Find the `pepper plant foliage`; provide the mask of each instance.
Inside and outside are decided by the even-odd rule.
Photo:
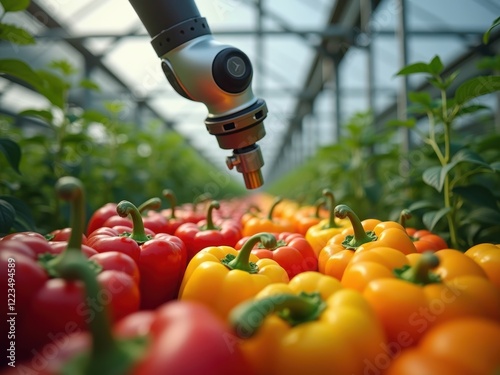
[[[81,73],[65,60],[54,61],[45,69],[34,69],[24,61],[16,59],[0,59],[0,75],[6,75],[22,81],[40,94],[46,101],[46,108],[28,108],[18,114],[23,118],[31,118],[33,126],[19,126],[6,116],[0,119],[0,235],[14,231],[37,230],[43,233],[65,226],[67,220],[63,217],[59,203],[53,193],[53,186],[60,177],[70,175],[79,178],[86,187],[88,208],[89,213],[108,202],[117,202],[125,199],[139,204],[154,196],[160,196],[163,189],[167,188],[174,191],[179,203],[191,201],[210,187],[212,196],[221,198],[225,195],[240,195],[245,191],[227,175],[217,170],[197,154],[180,135],[156,121],[140,126],[126,121],[128,108],[121,102],[102,102],[102,107],[98,109],[76,107],[69,99],[74,90],[94,90],[97,95],[101,88],[94,82],[87,79],[79,79]],[[0,37],[12,43],[26,40],[27,31],[0,23]],[[5,12],[24,10],[30,2],[17,0],[0,0]]]
[[[459,85],[450,98],[449,89],[459,75],[457,71],[443,78],[444,66],[437,55],[428,63],[421,62],[408,65],[396,74],[401,75],[425,74],[429,83],[439,91],[439,98],[434,98],[427,92],[413,92],[408,97],[413,104],[412,111],[415,115],[426,115],[428,130],[423,131],[416,127],[416,116],[405,124],[411,126],[420,136],[423,142],[433,150],[433,165],[423,171],[422,178],[425,183],[435,189],[441,195],[441,204],[434,201],[419,201],[414,203],[413,207],[428,208],[422,218],[428,229],[433,230],[445,220],[444,226],[449,234],[449,245],[455,248],[466,248],[471,242],[494,240],[494,234],[500,230],[500,202],[495,184],[499,182],[498,175],[500,171],[500,154],[498,150],[499,135],[495,134],[485,139],[478,138],[477,142],[462,135],[458,138],[454,133],[459,125],[459,118],[487,109],[485,106],[474,103],[473,99],[500,90],[500,76],[484,75],[469,79]]]

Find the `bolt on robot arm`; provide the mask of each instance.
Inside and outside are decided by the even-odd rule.
[[[205,18],[201,17],[194,0],[129,0],[132,6],[152,38],[152,45],[161,61],[162,68],[168,80],[174,89],[185,98],[205,104],[209,112],[205,122],[207,131],[216,137],[221,149],[233,149],[233,154],[227,158],[226,163],[231,170],[234,166],[243,175],[246,187],[252,189],[260,187],[263,183],[261,169],[264,163],[260,149],[256,142],[265,136],[263,121],[267,115],[267,107],[265,101],[254,96],[251,86],[253,72],[251,64],[247,56],[237,48],[217,42],[213,37]]]

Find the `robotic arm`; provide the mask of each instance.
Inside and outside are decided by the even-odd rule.
[[[217,42],[213,37],[205,18],[201,17],[194,0],[129,0],[152,39],[152,45],[161,61],[162,68],[168,80],[174,89],[185,98],[205,104],[209,112],[205,122],[207,131],[216,137],[221,149],[233,149],[233,154],[226,159],[229,169],[235,168],[242,173],[247,189],[259,188],[263,183],[261,169],[264,163],[260,149],[256,142],[265,136],[263,121],[267,115],[267,107],[265,101],[254,96],[251,86],[252,74],[252,66],[247,56],[237,48]]]

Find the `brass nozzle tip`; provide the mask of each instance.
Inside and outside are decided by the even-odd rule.
[[[254,189],[258,188],[262,186],[264,182],[262,174],[260,168],[259,170],[248,172],[242,173],[244,179],[245,185],[247,189]]]

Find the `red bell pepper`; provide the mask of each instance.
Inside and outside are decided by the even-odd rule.
[[[418,253],[422,253],[428,251],[436,251],[448,248],[447,242],[440,236],[428,230],[424,229],[419,229],[408,227],[406,225],[406,221],[412,217],[411,212],[407,209],[403,209],[400,215],[400,223],[405,229],[405,230],[412,240],[415,247]]]
[[[281,267],[285,269],[290,279],[300,273],[308,271],[317,271],[318,265],[318,260],[311,246],[304,236],[298,233],[284,232],[279,233],[272,233],[278,244],[273,248],[265,248],[260,242],[255,245],[251,253],[255,255],[260,259],[266,258],[275,260]],[[243,245],[250,237],[242,237],[235,247],[240,250]]]
[[[2,304],[3,316],[8,316],[15,321],[15,338],[16,358],[20,360],[29,356],[43,345],[57,340],[68,333],[87,329],[89,323],[94,317],[96,311],[94,307],[87,308],[82,285],[79,281],[64,278],[60,270],[62,266],[83,268],[91,272],[101,286],[101,293],[98,297],[99,301],[108,305],[111,320],[114,322],[129,314],[138,310],[140,301],[139,288],[132,275],[137,273],[137,268],[132,267],[128,269],[123,268],[124,260],[115,262],[111,258],[101,265],[96,262],[88,260],[81,250],[81,241],[85,222],[84,217],[83,188],[78,180],[70,177],[60,178],[56,186],[56,191],[62,199],[71,201],[72,206],[71,219],[72,232],[66,249],[60,254],[47,253],[40,254],[43,250],[43,242],[25,241],[28,237],[39,240],[37,236],[12,236],[0,242],[0,267],[10,272],[1,275],[2,295],[12,294],[12,304]],[[94,306],[96,300],[86,301]],[[115,256],[124,257],[115,252]],[[129,258],[129,265],[134,262]]]
[[[184,242],[177,237],[164,233],[146,235],[142,217],[136,206],[128,201],[121,201],[117,206],[117,213],[123,217],[131,216],[133,223],[132,233],[126,233],[120,234],[112,228],[102,228],[94,232],[89,238],[89,244],[96,250],[101,253],[114,250],[124,253],[132,257],[137,262],[140,272],[141,309],[148,309],[156,308],[161,304],[177,297],[178,290],[180,286],[186,265],[186,248]]]
[[[87,226],[86,235],[90,235],[93,231],[103,226],[104,222],[110,217],[116,215],[116,208],[117,204],[113,202],[109,202],[98,209],[94,211],[88,222]]]
[[[4,371],[0,371],[1,375],[33,374],[42,375],[82,375],[86,374],[105,375],[157,375],[164,374],[187,375],[197,374],[212,375],[254,375],[239,345],[240,341],[233,333],[226,322],[220,319],[204,305],[193,301],[171,301],[154,310],[142,311],[129,315],[116,324],[112,330],[106,311],[107,306],[97,302],[95,318],[90,321],[90,334],[81,332],[59,337],[59,341],[36,352],[32,358]],[[66,277],[79,277],[84,281],[88,295],[87,301],[99,301],[98,297],[102,292],[93,274],[86,269],[66,268]]]
[[[168,189],[164,189],[162,193],[165,198],[169,201],[171,208],[169,209],[164,209],[160,211],[160,214],[166,218],[169,224],[168,230],[166,233],[174,235],[177,228],[181,225],[187,222],[195,222],[199,221],[198,217],[195,219],[192,218],[195,216],[191,216],[178,209],[177,205],[177,201],[175,195],[173,191]]]
[[[211,246],[229,246],[234,247],[242,237],[240,225],[237,221],[228,219],[222,221],[216,226],[213,221],[212,213],[214,208],[219,210],[220,206],[219,201],[212,201],[209,206],[205,221],[204,219],[196,223],[185,223],[178,227],[174,235],[178,237],[185,243],[187,251],[187,259],[188,263],[201,249]]]

